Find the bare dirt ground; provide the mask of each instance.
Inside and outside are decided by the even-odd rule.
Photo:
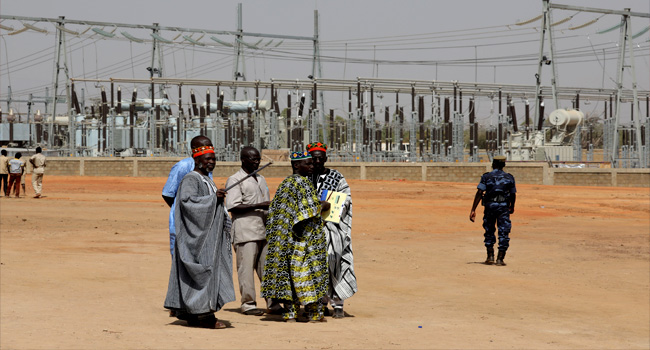
[[[209,349],[374,349],[650,349],[650,189],[520,185],[506,267],[485,266],[481,224],[469,222],[468,216],[475,191],[475,184],[393,181],[350,181],[354,199],[353,244],[360,291],[346,303],[347,318],[320,324],[285,324],[276,317],[244,316],[238,312],[239,302],[228,303],[216,316],[231,325],[225,330],[196,329],[170,317],[163,307],[170,265],[167,226],[168,209],[160,197],[165,178],[69,177],[44,175],[44,199],[34,199],[28,177],[28,198],[0,198],[0,348],[5,349],[174,349],[178,348]],[[282,179],[268,179],[272,193]],[[218,177],[218,186],[226,181]]]

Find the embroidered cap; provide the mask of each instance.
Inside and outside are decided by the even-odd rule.
[[[316,143],[311,143],[306,146],[306,148],[308,152],[315,151],[321,151],[326,152],[327,150],[327,145],[323,143],[319,142],[314,142]]]
[[[201,156],[205,154],[211,153],[215,153],[214,151],[214,147],[212,146],[202,146],[192,149],[192,154],[193,158],[195,158]]]
[[[290,155],[290,157],[291,161],[295,161],[307,159],[312,158],[310,153],[306,151],[302,151],[304,152],[292,152]]]

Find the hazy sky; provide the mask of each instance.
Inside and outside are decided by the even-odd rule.
[[[90,1],[86,0],[2,0],[0,14],[52,18],[64,16],[68,19],[150,25],[155,22],[163,26],[218,30],[236,30],[237,22],[236,13],[237,3],[243,3],[243,31],[248,32],[289,35],[312,36],[314,31],[314,9],[319,11],[321,50],[323,58],[323,78],[340,78],[371,77],[472,82],[471,81],[534,85],[539,45],[539,21],[524,25],[514,25],[541,15],[542,0],[444,1],[330,0],[326,1],[268,0],[173,1],[137,0]],[[558,82],[560,86],[614,88],[619,30],[598,34],[620,22],[620,16],[582,12],[553,10],[553,21],[569,20],[554,27]],[[116,39],[106,39],[90,30],[81,36],[67,35],[70,76],[78,78],[149,78],[147,67],[151,66],[151,43],[130,42],[120,33],[124,31],[136,38],[151,39],[147,30],[116,28]],[[54,24],[25,22],[47,30],[47,34],[30,30],[12,36],[0,28],[0,98],[7,99],[8,85],[12,88],[14,98],[27,98],[29,93],[42,97],[46,86],[52,86],[55,49]],[[187,33],[164,31],[159,34],[178,43],[163,45],[163,75],[172,77],[230,80],[233,73],[232,48],[216,43],[207,35],[194,34],[191,39],[199,39],[207,46],[196,46],[182,39]],[[286,40],[276,47],[280,41],[247,37],[245,41],[266,49],[246,49],[246,80],[305,79],[311,72],[312,43],[308,41]],[[637,12],[650,12],[650,2],[646,0],[563,0],[561,4],[620,10],[628,7]],[[640,89],[649,90],[649,31],[634,39],[636,61],[636,78]],[[648,19],[635,17],[632,23],[632,33],[640,32],[649,25]],[[88,98],[100,92],[92,83],[82,85]],[[3,20],[1,24],[18,30],[24,27],[19,21]],[[67,25],[70,29],[81,33],[90,27],[82,25]],[[551,70],[545,67],[543,83],[548,84]],[[233,36],[219,35],[220,41],[233,42]],[[625,77],[625,88],[631,88],[631,74]],[[569,29],[596,20],[593,24],[577,29]],[[16,105],[19,112],[26,113],[25,106]],[[114,31],[113,27],[104,27],[104,31]]]

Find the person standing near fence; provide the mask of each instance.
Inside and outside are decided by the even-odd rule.
[[[485,231],[484,236],[484,242],[487,252],[486,264],[490,265],[494,263],[494,246],[496,242],[495,225],[498,227],[498,254],[496,260],[496,266],[505,266],[504,257],[509,246],[511,226],[510,215],[514,213],[515,209],[516,193],[515,178],[510,174],[503,171],[505,166],[506,156],[495,156],[492,165],[493,171],[483,174],[477,188],[469,218],[473,223],[476,215],[475,209],[482,200],[484,208],[483,227]]]
[[[32,185],[35,192],[34,198],[40,198],[42,190],[42,182],[44,171],[46,164],[46,157],[42,153],[41,147],[36,147],[36,153],[29,160],[33,167],[32,174]]]
[[[8,181],[8,174],[9,176],[8,165],[9,159],[7,156],[7,152],[4,148],[0,152],[1,153],[0,158],[0,188],[2,189],[2,193],[7,197],[9,196]]]
[[[9,160],[8,164],[9,164],[9,191],[10,193],[13,186],[14,190],[14,194],[17,199],[20,195],[20,188],[21,178],[24,172],[25,164],[21,159],[22,155],[20,152],[17,152],[14,159]]]

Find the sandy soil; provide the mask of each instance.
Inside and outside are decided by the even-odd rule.
[[[275,317],[244,316],[238,312],[238,302],[229,303],[216,316],[231,325],[227,330],[194,329],[168,316],[163,305],[170,265],[167,226],[168,210],[160,195],[165,178],[66,177],[45,175],[44,198],[0,198],[0,278],[0,348],[5,349],[102,349],[137,348],[274,349],[337,348],[437,349],[648,349],[650,345],[650,189],[520,185],[506,267],[485,266],[481,224],[469,222],[468,216],[475,189],[474,184],[373,181],[350,181],[354,198],[353,243],[360,291],[345,304],[349,317],[320,324],[285,324]],[[272,193],[282,179],[268,179]],[[28,180],[28,195],[34,195]]]

